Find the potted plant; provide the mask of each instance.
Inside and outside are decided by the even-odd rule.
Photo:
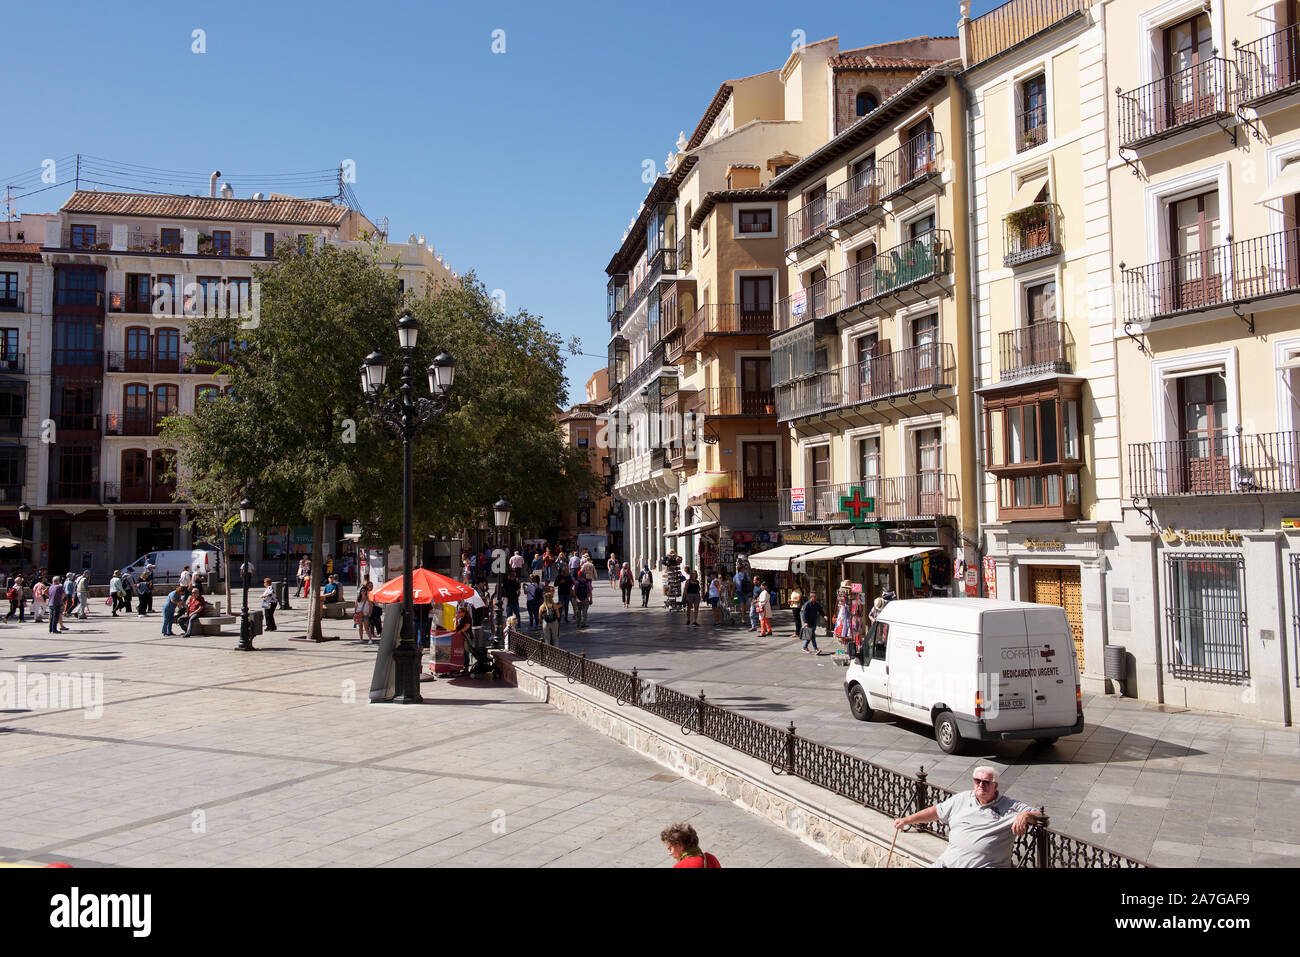
[[[1048,244],[1048,210],[1045,204],[1036,204],[1011,212],[1007,217],[1008,226],[1020,237],[1022,249],[1034,249]]]

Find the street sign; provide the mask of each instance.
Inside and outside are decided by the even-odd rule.
[[[792,513],[805,513],[805,490],[803,487],[791,488],[791,509]]]

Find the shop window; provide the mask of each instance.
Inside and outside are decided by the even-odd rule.
[[[1077,519],[1081,515],[1079,473],[1082,467],[1080,425],[1080,386],[1073,382],[1036,391],[1020,391],[985,398],[984,420],[987,470],[997,477],[999,520]]]
[[[1176,676],[1209,681],[1244,681],[1250,678],[1247,644],[1248,629],[1244,585],[1244,558],[1240,553],[1212,554],[1188,552],[1165,555],[1167,660],[1170,673]]]

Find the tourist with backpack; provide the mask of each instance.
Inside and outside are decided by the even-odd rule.
[[[642,602],[641,608],[648,607],[648,603],[653,583],[653,574],[648,565],[645,562],[638,577],[638,582],[640,587]]]
[[[580,568],[573,584],[572,595],[575,617],[575,623],[578,628],[588,628],[588,611],[592,601],[592,582]]]
[[[547,643],[558,647],[558,638],[561,615],[559,609],[554,600],[554,591],[552,587],[547,587],[544,593],[543,601],[540,610],[540,618],[542,625],[544,639]]]
[[[624,607],[630,607],[630,598],[634,582],[634,577],[627,562],[624,562],[621,569],[619,581],[623,604]]]
[[[25,583],[22,575],[13,577],[8,586],[6,596],[10,604],[9,610],[4,620],[9,622],[16,611],[18,614],[18,620],[21,622],[25,621],[25,598],[24,591]]]

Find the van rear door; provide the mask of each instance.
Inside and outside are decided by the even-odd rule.
[[[1018,608],[987,610],[981,617],[981,647],[982,663],[979,686],[983,694],[986,728],[993,732],[1013,731],[1032,727],[1034,720],[1032,701],[1033,687],[1030,676],[1031,665],[1024,611]]]
[[[1036,727],[1061,727],[1073,725],[1077,718],[1075,687],[1077,683],[1074,643],[1064,609],[1045,605],[1039,608],[1025,609],[1030,657],[1032,692],[1031,704]]]

